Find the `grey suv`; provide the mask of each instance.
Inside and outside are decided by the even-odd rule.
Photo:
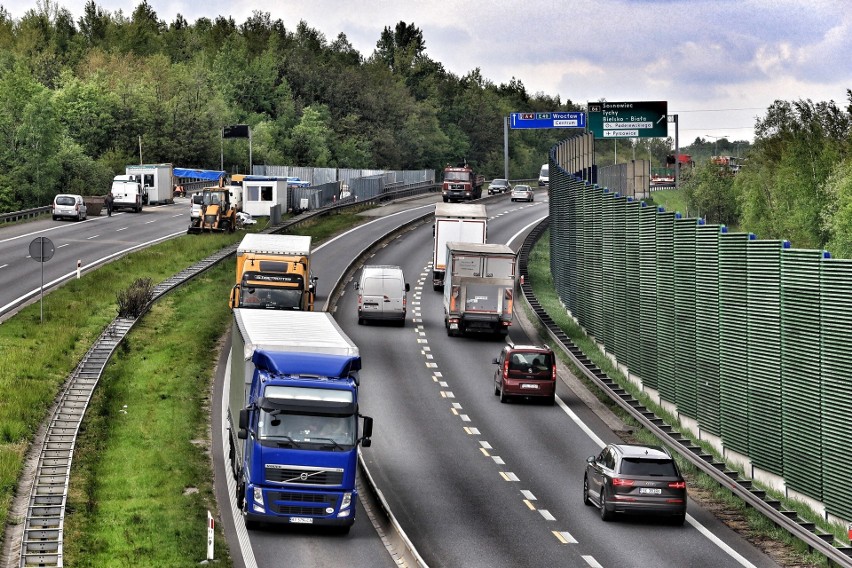
[[[599,506],[602,521],[612,521],[616,513],[633,514],[652,514],[668,517],[674,524],[681,525],[685,522],[687,503],[686,484],[674,460],[667,450],[660,446],[652,446],[628,444],[609,444],[596,456],[588,457],[583,483],[583,504]]]
[[[493,180],[489,185],[488,192],[489,195],[511,191],[512,187],[507,179],[498,178]]]

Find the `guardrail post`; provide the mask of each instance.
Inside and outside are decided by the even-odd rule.
[[[80,279],[81,275],[81,261],[79,258],[77,262],[76,273],[76,278],[79,279]]]
[[[214,531],[215,521],[211,514],[209,510],[207,512],[207,526],[207,560],[209,561],[214,560]]]

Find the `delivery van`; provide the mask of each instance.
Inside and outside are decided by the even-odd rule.
[[[543,164],[541,168],[538,180],[538,186],[549,186],[549,164]]]
[[[402,269],[398,266],[384,265],[364,265],[359,279],[355,284],[355,288],[358,292],[357,308],[358,312],[358,323],[363,325],[366,320],[395,321],[400,326],[405,326],[407,306],[407,293],[411,288],[405,281]]]

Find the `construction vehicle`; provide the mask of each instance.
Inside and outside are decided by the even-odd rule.
[[[228,188],[212,187],[203,189],[201,193],[201,215],[197,217],[192,216],[187,232],[189,234],[195,234],[203,232],[233,232],[236,227],[236,207],[231,204]]]
[[[229,304],[231,308],[249,308],[312,311],[314,302],[317,278],[311,274],[311,236],[249,233],[245,235],[237,250],[236,261],[236,282],[231,292]]]

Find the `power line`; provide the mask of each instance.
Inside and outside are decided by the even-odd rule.
[[[672,113],[678,113],[701,112],[725,112],[730,111],[753,110],[767,110],[763,107],[743,107],[741,108],[712,109],[678,110],[680,111],[669,111]]]

